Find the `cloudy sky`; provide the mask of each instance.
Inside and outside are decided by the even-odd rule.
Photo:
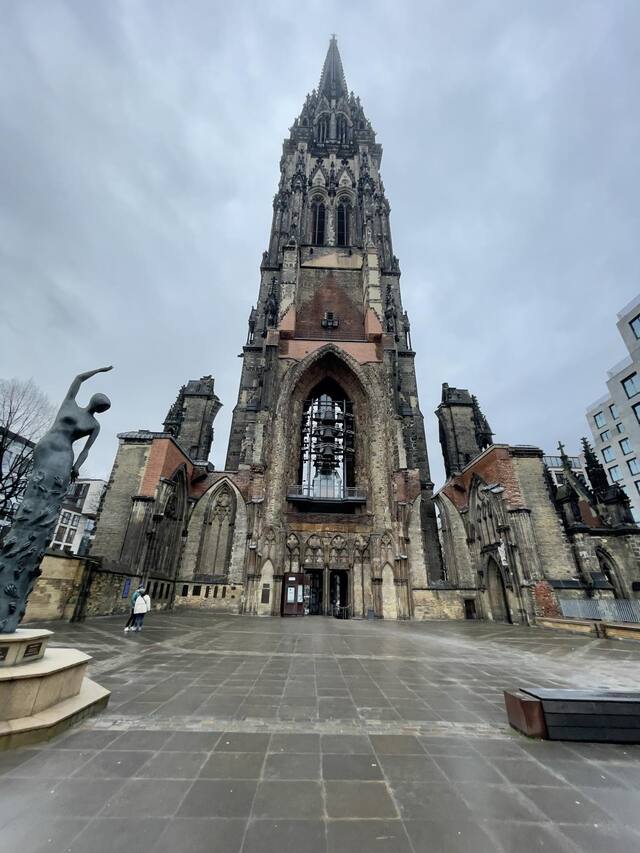
[[[159,427],[182,382],[212,372],[224,406],[217,420],[213,461],[222,468],[239,376],[247,317],[257,293],[260,255],[267,244],[282,140],[319,76],[331,31],[336,31],[349,87],[359,95],[384,148],[383,174],[392,212],[395,250],[401,261],[404,304],[410,314],[422,405],[427,425],[434,480],[443,482],[435,416],[442,381],[476,392],[499,441],[536,444],[551,452],[559,438],[574,450],[585,431],[584,408],[605,391],[605,370],[626,354],[615,327],[616,312],[640,291],[640,51],[640,4],[635,0],[442,0],[343,2],[221,2],[214,0],[1,0],[0,42],[0,376],[32,377],[56,403],[75,373],[112,362],[116,367],[85,390],[107,392],[114,402],[84,474],[107,477],[115,452],[117,431]]]

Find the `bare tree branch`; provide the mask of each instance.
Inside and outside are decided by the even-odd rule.
[[[50,426],[55,414],[55,408],[44,394],[31,379],[27,381],[15,379],[0,379],[0,520],[11,521],[23,495],[32,461],[33,447]]]

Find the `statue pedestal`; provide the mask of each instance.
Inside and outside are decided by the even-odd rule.
[[[45,648],[52,632],[42,629],[19,629],[14,634],[0,635],[0,751],[46,739],[59,733],[80,719],[106,707],[111,693],[86,677],[86,670],[91,656],[74,649]]]

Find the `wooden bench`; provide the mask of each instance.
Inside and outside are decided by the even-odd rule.
[[[516,691],[505,691],[505,704],[510,725],[528,736],[557,740],[591,742],[628,743],[640,743],[640,693],[599,690],[544,688],[522,688]]]

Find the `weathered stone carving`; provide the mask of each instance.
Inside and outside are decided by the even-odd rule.
[[[104,367],[78,375],[73,381],[50,429],[35,447],[33,454],[33,468],[25,491],[25,495],[11,530],[4,543],[0,555],[0,633],[13,633],[24,615],[28,598],[41,571],[40,564],[46,548],[51,540],[63,501],[70,483],[76,479],[79,471],[99,433],[100,426],[94,414],[106,411],[111,405],[109,398],[99,393],[92,396],[86,408],[80,407],[74,400],[83,382],[98,373],[109,371],[112,367]],[[74,462],[73,443],[86,437],[87,441]]]

